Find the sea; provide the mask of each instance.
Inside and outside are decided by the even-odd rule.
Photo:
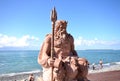
[[[26,73],[38,72],[42,71],[42,67],[38,64],[37,60],[39,52],[39,50],[11,50],[9,51],[0,51],[0,76],[9,75],[23,74]],[[97,66],[99,63],[100,58],[103,62],[103,66],[108,67],[114,65],[120,65],[120,50],[76,50],[78,54],[78,56],[82,58],[86,58],[89,62],[91,66],[94,62]]]

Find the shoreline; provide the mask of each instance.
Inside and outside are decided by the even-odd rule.
[[[38,81],[36,80],[40,77],[42,77],[42,72],[39,72],[35,73],[28,73],[22,74],[12,75],[8,76],[10,75],[4,76],[0,76],[0,81],[28,81],[28,78],[30,74],[33,74],[35,77],[35,81]]]
[[[120,65],[111,65],[113,66],[105,67],[104,67],[101,69],[98,68],[94,70],[90,69],[89,70],[88,74],[99,73],[104,72],[115,71],[119,71],[120,69]]]
[[[88,74],[88,79],[91,81],[108,81],[110,80],[100,80],[102,79],[98,80],[99,77],[101,78],[102,77],[102,78],[105,77],[104,79],[106,79],[107,76],[108,79],[111,78],[111,73],[112,74],[117,76],[113,76],[112,77],[113,78],[118,78],[120,80],[120,78],[119,78],[117,77],[119,74],[119,77],[120,77],[120,69],[120,65],[113,65],[108,67],[104,67],[101,69],[92,70],[90,67]],[[38,72],[31,72],[23,73],[25,72],[21,73],[14,73],[13,75],[9,75],[8,73],[8,75],[4,75],[0,76],[0,81],[28,81],[28,78],[31,73],[35,76],[35,81],[42,81],[40,80],[42,76],[42,72],[40,71],[36,71]],[[112,80],[115,81],[119,81],[117,80]],[[102,76],[103,74],[105,76]],[[98,78],[96,78],[97,76]]]

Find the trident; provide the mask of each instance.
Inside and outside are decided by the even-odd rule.
[[[55,6],[52,11],[51,16],[52,27],[52,31],[51,44],[51,59],[53,59],[54,53],[54,33],[55,23],[57,19],[57,13],[55,9]],[[53,81],[53,68],[52,66],[51,77],[51,81]]]

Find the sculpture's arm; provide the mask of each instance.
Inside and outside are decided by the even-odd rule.
[[[48,61],[49,57],[50,58],[51,44],[51,35],[49,35],[51,34],[47,35],[43,44],[39,53],[38,58],[38,63],[42,65],[42,66],[47,68],[48,66],[49,68]]]
[[[74,44],[74,38],[70,35],[71,48],[71,51],[74,56],[78,56],[77,52],[75,51]]]

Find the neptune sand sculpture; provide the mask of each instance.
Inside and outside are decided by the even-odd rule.
[[[88,81],[87,77],[88,71],[88,61],[84,58],[80,58],[74,48],[74,39],[72,35],[67,33],[66,27],[68,22],[67,22],[64,20],[57,20],[57,13],[55,9],[55,7],[52,11],[51,15],[52,27],[52,34],[47,34],[44,41],[38,56],[38,62],[43,68],[43,81]]]

